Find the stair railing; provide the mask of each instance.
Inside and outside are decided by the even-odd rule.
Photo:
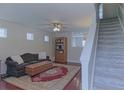
[[[117,16],[121,25],[122,30],[124,31],[124,6],[122,4],[118,4],[118,7],[116,13],[117,11]]]
[[[89,83],[90,83],[89,89],[93,89],[93,85],[94,79],[95,69],[96,57],[97,45],[98,39],[99,25],[100,21],[98,19],[97,24],[96,31],[93,45],[92,54],[91,53],[92,57],[90,60],[90,63],[92,63],[90,67],[90,69],[92,65],[91,74],[91,78],[90,76],[91,79]]]

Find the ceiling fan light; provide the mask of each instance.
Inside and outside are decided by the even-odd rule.
[[[60,29],[56,27],[52,30],[55,32],[59,31],[58,32],[61,30]]]
[[[60,31],[60,28],[57,28],[57,31]]]
[[[55,33],[57,30],[56,26],[53,30]]]

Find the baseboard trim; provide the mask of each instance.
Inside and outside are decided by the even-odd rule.
[[[71,62],[67,62],[67,65],[79,66],[81,67],[81,63],[77,63]]]
[[[72,60],[68,60],[68,62],[75,63],[82,63],[80,61]]]

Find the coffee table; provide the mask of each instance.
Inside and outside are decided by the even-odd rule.
[[[53,67],[53,66],[52,62],[46,61],[42,62],[41,62],[29,65],[25,67],[25,71],[28,75],[33,76],[40,73],[45,71]]]

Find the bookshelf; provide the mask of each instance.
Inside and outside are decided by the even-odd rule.
[[[59,63],[63,63],[66,64],[67,62],[67,38],[65,37],[56,37],[55,42],[55,62]]]

